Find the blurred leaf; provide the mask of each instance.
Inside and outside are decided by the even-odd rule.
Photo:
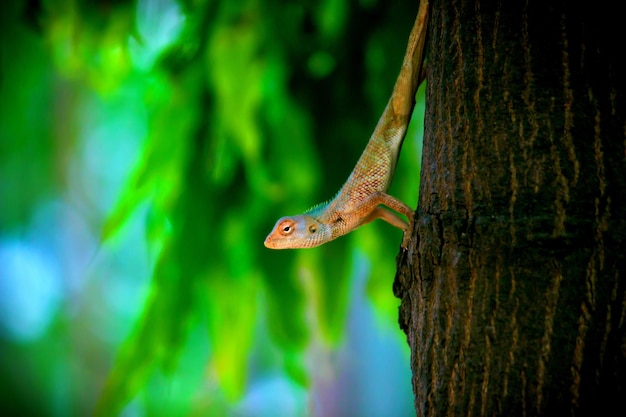
[[[344,334],[345,323],[347,308],[350,302],[351,273],[352,261],[349,249],[350,239],[339,239],[321,246],[318,250],[301,254],[301,262],[304,267],[308,267],[312,274],[314,296],[311,301],[316,305],[317,318],[322,335],[327,343],[334,345],[340,342]]]
[[[166,249],[162,254],[155,272],[155,281],[142,318],[133,334],[119,350],[114,366],[108,378],[94,415],[101,416],[117,415],[123,407],[142,387],[156,366],[160,366],[166,371],[172,369],[185,336],[193,310],[193,286],[182,281],[184,277],[172,261],[170,249]]]
[[[158,214],[164,215],[171,212],[174,201],[181,189],[181,170],[184,166],[188,144],[188,140],[196,126],[198,115],[188,103],[195,98],[182,95],[178,91],[173,90],[168,92],[160,91],[158,97],[152,97],[153,103],[152,115],[150,122],[150,134],[146,141],[144,155],[119,199],[115,208],[105,221],[102,227],[101,238],[104,242],[122,227],[124,223],[141,203],[149,200]],[[187,82],[191,84],[196,82],[192,74]]]
[[[55,124],[55,97],[48,86],[52,81],[51,62],[45,51],[45,47],[30,28],[20,25],[23,2],[6,2],[0,14],[0,78],[0,201],[2,205],[0,212],[0,229],[13,228],[27,221],[38,202],[46,198],[55,188],[59,187],[60,178],[54,174],[55,156],[64,152],[58,144],[54,143],[53,136]]]
[[[98,91],[109,92],[116,88],[129,73],[132,67],[128,51],[128,37],[136,35],[135,22],[135,1],[96,2],[95,8],[93,2],[62,0],[53,2],[47,1],[44,6],[44,23],[46,38],[53,52],[52,56],[58,69],[65,77],[82,79]]]
[[[345,26],[346,20],[348,16],[348,0],[325,0],[320,2],[320,7],[316,8],[318,20],[319,22],[321,35],[332,39],[338,37]]]
[[[396,321],[391,285],[400,233],[384,224],[373,225],[317,249],[305,251],[268,251],[261,242],[279,216],[298,213],[334,195],[353,167],[385,103],[399,66],[392,62],[404,45],[406,34],[402,29],[401,46],[389,35],[394,24],[373,33],[388,16],[378,16],[383,7],[370,4],[368,11],[347,0],[326,0],[321,3],[277,3],[249,0],[234,2],[119,0],[114,1],[50,0],[28,2],[29,29],[16,25],[24,4],[10,5],[0,19],[7,29],[2,46],[0,104],[0,198],[3,204],[0,225],[25,223],[31,213],[23,213],[52,190],[66,188],[71,165],[85,135],[74,125],[81,114],[81,94],[110,98],[128,84],[142,116],[148,114],[147,135],[134,141],[143,147],[133,167],[111,167],[130,174],[116,204],[102,224],[101,239],[107,243],[136,214],[145,213],[145,236],[157,256],[147,299],[133,330],[119,349],[98,404],[97,415],[116,415],[135,397],[141,412],[171,414],[160,407],[159,383],[171,384],[193,335],[199,332],[208,339],[206,349],[197,351],[195,378],[186,379],[186,401],[204,386],[218,383],[201,394],[207,414],[223,415],[230,410],[225,403],[237,401],[258,377],[257,339],[264,338],[275,352],[266,367],[284,372],[292,385],[307,386],[310,382],[307,356],[312,340],[336,346],[343,340],[354,272],[370,271],[370,297],[394,326]],[[413,202],[418,179],[412,159],[398,169],[394,195]],[[124,142],[122,135],[110,139],[108,150]],[[82,208],[99,222],[89,200]],[[190,404],[172,411],[173,415],[186,415]],[[80,190],[61,189],[80,201]],[[413,154],[413,144],[407,143],[403,154]],[[143,135],[145,125],[127,135]],[[105,269],[100,285],[109,286]],[[175,31],[171,19],[182,24]]]

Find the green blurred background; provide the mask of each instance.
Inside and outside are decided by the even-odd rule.
[[[333,196],[347,178],[370,135],[387,100],[398,71],[418,5],[410,1],[358,0],[287,1],[119,0],[28,0],[2,2],[0,21],[0,414],[22,416],[414,416],[408,346],[397,324],[397,305],[391,291],[401,232],[380,221],[316,249],[272,252],[262,242],[279,216],[298,213]],[[405,144],[391,193],[416,207],[424,96],[420,90],[417,107]]]

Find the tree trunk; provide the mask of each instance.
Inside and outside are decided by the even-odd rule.
[[[407,252],[400,254],[394,291],[401,300],[400,322],[410,344],[416,412],[420,416],[459,415],[531,415],[554,416],[626,415],[626,244],[626,107],[623,54],[620,14],[612,7],[541,0],[472,2],[431,0],[428,47],[426,116],[420,196],[413,239]]]

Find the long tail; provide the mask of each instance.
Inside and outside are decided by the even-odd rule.
[[[407,49],[402,66],[390,99],[382,114],[374,131],[350,176],[337,195],[325,209],[330,212],[344,206],[349,202],[352,204],[375,192],[386,191],[391,183],[401,147],[415,103],[415,95],[419,84],[422,80],[421,76],[428,14],[428,0],[421,0],[417,16],[410,35]]]
[[[406,114],[410,116],[414,106],[414,98],[418,87],[422,80],[422,68],[424,60],[424,50],[428,17],[428,12],[429,4],[428,0],[421,0],[416,20],[410,34],[407,48],[400,73],[390,100],[394,113],[399,114]],[[409,90],[411,94],[406,94]]]
[[[415,104],[415,95],[419,84],[423,81],[422,70],[424,59],[424,50],[428,18],[429,0],[421,0],[417,16],[410,34],[407,48],[401,69],[389,101],[373,133],[373,137],[385,137],[395,143],[389,144],[398,152],[406,132],[406,128]],[[394,134],[390,135],[393,130]]]

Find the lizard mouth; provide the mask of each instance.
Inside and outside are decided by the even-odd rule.
[[[271,234],[267,236],[264,242],[264,246],[267,248],[272,249],[276,249],[278,248],[274,239],[273,239]]]

